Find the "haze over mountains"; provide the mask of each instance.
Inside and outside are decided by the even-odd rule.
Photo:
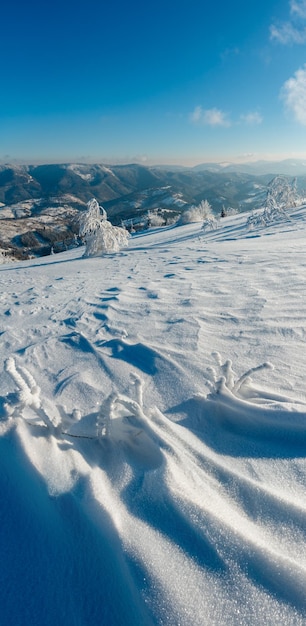
[[[204,163],[193,168],[165,166],[147,167],[139,164],[113,165],[75,163],[61,164],[27,165],[6,164],[0,165],[0,248],[5,250],[22,251],[25,255],[50,253],[51,246],[58,242],[70,242],[77,233],[79,212],[85,209],[88,202],[93,196],[103,205],[113,223],[132,222],[143,226],[144,217],[151,211],[158,212],[166,223],[178,217],[183,210],[205,199],[209,201],[215,213],[219,215],[222,207],[244,211],[262,206],[268,185],[274,175],[283,174],[297,177],[297,187],[300,192],[306,187],[306,162],[299,160],[287,160],[276,163],[264,161],[241,164],[219,163]]]
[[[238,163],[229,163],[225,162],[217,163],[205,163],[195,166],[193,169],[197,171],[207,170],[217,172],[230,172],[247,173],[257,175],[269,174],[295,176],[306,176],[306,160],[300,159],[287,159],[280,161],[273,161],[259,160],[254,162]]]

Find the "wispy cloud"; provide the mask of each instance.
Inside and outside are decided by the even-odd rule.
[[[295,27],[291,22],[287,22],[278,26],[272,25],[270,28],[270,38],[276,40],[282,44],[302,44],[306,42],[306,28],[301,28]]]
[[[229,127],[231,124],[227,114],[219,109],[215,108],[207,109],[203,109],[202,106],[196,106],[194,110],[190,115],[190,121],[195,124],[202,125],[206,125],[214,127],[219,127],[217,126],[225,127]]]
[[[288,110],[293,113],[295,120],[306,127],[306,63],[304,67],[296,71],[294,75],[284,83],[281,92],[281,96]]]
[[[242,114],[239,119],[244,123],[248,125],[259,125],[262,123],[263,119],[262,115],[258,112],[254,111],[255,112],[250,112],[246,114]]]
[[[291,18],[287,21],[276,24],[272,24],[270,27],[270,39],[285,45],[290,44],[304,44],[306,41],[306,26],[305,22],[306,18],[306,0],[290,0],[289,9]]]
[[[290,11],[293,15],[295,14],[304,19],[306,19],[306,0],[291,0],[290,5]]]
[[[233,121],[229,118],[228,114],[218,108],[204,109],[200,105],[195,107],[195,108],[189,116],[189,119],[193,124],[201,126],[222,127],[228,127],[239,124],[243,124],[251,126],[260,125],[263,121],[262,115],[257,111],[252,111],[240,115],[237,119]]]

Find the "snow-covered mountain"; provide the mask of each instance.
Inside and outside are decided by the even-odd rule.
[[[252,220],[247,213],[221,219],[217,229],[207,231],[197,224],[153,230],[132,236],[127,249],[98,258],[81,258],[82,248],[22,263],[0,265],[2,324],[1,332],[0,423],[0,577],[0,622],[6,625],[113,626],[191,626],[306,626],[306,601],[306,460],[305,329],[306,207]]]
[[[48,254],[55,244],[60,250],[64,246],[69,247],[78,230],[77,224],[80,211],[84,210],[87,202],[94,197],[106,208],[109,217],[115,225],[125,222],[143,226],[147,221],[147,213],[154,210],[167,223],[177,219],[185,209],[206,199],[210,202],[215,213],[220,214],[223,206],[242,211],[262,206],[271,175],[258,176],[242,173],[231,172],[199,171],[195,169],[186,169],[177,170],[144,167],[136,164],[115,166],[76,164],[51,164],[35,166],[27,165],[0,165],[0,247],[20,258]]]
[[[252,175],[232,172],[228,173],[211,171],[208,165],[205,172],[194,168],[170,169],[146,167],[135,164],[115,166],[76,164],[51,164],[38,166],[24,165],[0,165],[0,202],[3,208],[33,200],[37,215],[40,206],[45,209],[52,199],[71,196],[85,203],[94,196],[105,205],[108,212],[119,219],[130,216],[131,210],[137,204],[139,208],[150,209],[156,207],[157,195],[159,195],[159,207],[163,207],[164,200],[168,207],[172,206],[177,210],[177,196],[182,197],[182,203],[193,204],[207,197],[217,212],[224,203],[237,207],[243,204],[250,194],[254,195],[260,186],[263,191],[272,176],[256,178]]]
[[[248,173],[254,175],[263,175],[267,174],[274,175],[301,176],[306,176],[306,159],[284,159],[286,160],[274,161],[261,160],[242,163],[221,162],[219,163],[205,163],[195,166],[193,170],[200,171],[209,171],[217,173],[222,172]]]

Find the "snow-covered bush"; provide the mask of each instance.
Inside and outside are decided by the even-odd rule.
[[[201,222],[207,219],[213,219],[213,215],[211,206],[207,200],[202,200],[199,205],[191,207],[182,213],[177,223],[179,225],[183,225],[196,222]]]
[[[211,394],[215,396],[230,392],[238,398],[243,399],[250,399],[254,390],[252,386],[252,378],[253,374],[264,370],[270,370],[274,369],[272,364],[269,362],[265,362],[246,371],[242,376],[238,377],[232,369],[232,361],[229,359],[223,362],[219,352],[213,352],[212,355],[218,368],[212,367],[207,368],[207,372],[208,378],[206,382],[210,389]],[[278,396],[278,400],[282,397]]]
[[[222,218],[229,216],[233,216],[238,214],[239,211],[235,208],[231,207],[225,208],[223,205],[220,215],[221,219]]]
[[[24,367],[17,363],[13,357],[9,357],[5,363],[5,371],[11,378],[18,390],[6,395],[2,404],[0,416],[0,421],[8,421],[15,418],[21,418],[28,424],[32,426],[41,426],[47,428],[47,437],[50,433],[57,438],[65,437],[83,439],[99,439],[109,438],[115,443],[121,443],[124,439],[131,442],[143,432],[150,436],[153,435],[150,425],[150,411],[146,415],[143,405],[143,380],[135,373],[131,373],[131,381],[133,388],[133,397],[114,392],[105,397],[95,415],[95,422],[88,430],[88,420],[86,415],[82,417],[80,410],[75,407],[70,415],[63,406],[60,412],[56,405],[46,399],[41,399],[41,390],[31,373]],[[125,422],[126,415],[133,416],[133,422],[128,429]],[[82,427],[78,429],[79,424],[86,422],[85,431]]]
[[[164,217],[160,214],[154,211],[148,211],[148,227],[151,228],[160,227],[165,225],[165,221]]]
[[[238,434],[259,439],[265,442],[269,441],[269,448],[272,440],[287,444],[289,440],[294,441],[295,445],[303,438],[305,442],[305,403],[287,395],[275,392],[269,387],[269,371],[274,369],[270,362],[265,362],[248,370],[239,376],[234,372],[231,360],[222,361],[220,353],[216,352],[213,355],[216,365],[207,369],[207,378],[206,382],[210,391],[208,395],[197,393],[195,397],[202,405],[203,416],[207,416],[210,426],[213,421],[216,434],[219,429],[219,441],[229,433],[233,442],[232,437]],[[267,382],[268,386],[264,387],[253,382],[254,375],[265,371],[264,377]]]
[[[10,357],[5,361],[4,368],[7,373],[12,379],[17,387],[17,391],[7,394],[3,407],[2,419],[5,420],[16,417],[24,417],[29,423],[34,424],[42,422],[46,426],[50,432],[56,433],[61,424],[61,420],[56,408],[46,402],[43,403],[41,399],[41,390],[30,372],[25,368],[17,365],[13,357]],[[29,410],[29,415],[26,419],[25,415]]]
[[[290,208],[301,202],[297,192],[296,184],[296,179],[290,180],[283,176],[277,176],[268,184],[267,194],[265,202],[264,207],[268,209],[275,209],[276,207],[280,209],[285,209]]]
[[[202,226],[202,230],[206,231],[211,230],[215,230],[218,226],[218,221],[213,217],[209,218],[204,219]]]
[[[265,202],[263,208],[257,212],[251,214],[247,221],[247,227],[252,228],[261,226],[265,227],[275,222],[278,222],[290,219],[286,211],[287,209],[298,205],[301,201],[297,193],[296,184],[296,179],[290,180],[283,176],[277,176],[269,183]]]
[[[86,247],[84,257],[100,256],[106,253],[116,252],[121,248],[128,244],[129,233],[124,228],[113,226],[107,219],[107,214],[103,207],[100,207],[96,199],[94,198],[87,203],[87,211],[80,217],[80,223],[79,236],[85,241]]]
[[[284,208],[270,206],[272,207],[266,207],[250,215],[247,220],[247,228],[252,229],[258,227],[267,227],[273,223],[282,221],[290,219]]]

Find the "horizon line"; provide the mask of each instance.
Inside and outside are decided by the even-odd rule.
[[[298,161],[306,159],[306,153],[291,154],[281,155],[283,156],[273,154],[257,155],[247,155],[225,158],[203,158],[193,159],[183,158],[179,159],[175,158],[171,159],[151,159],[142,157],[110,158],[77,157],[73,158],[65,158],[61,157],[55,158],[50,157],[48,158],[39,157],[35,158],[18,158],[7,155],[0,157],[0,166],[11,165],[67,165],[71,164],[82,165],[102,165],[109,166],[132,165],[138,165],[146,167],[173,167],[194,168],[198,166],[207,164],[224,166],[231,165],[242,165],[255,164],[261,162],[280,162],[298,160]]]

